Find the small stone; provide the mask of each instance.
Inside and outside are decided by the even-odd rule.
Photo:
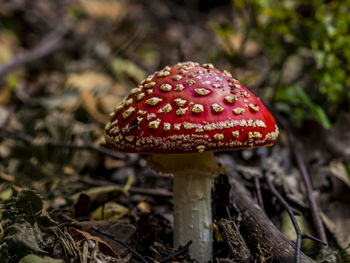
[[[174,126],[174,130],[180,130],[181,124],[182,123],[175,123]]]
[[[147,89],[146,92],[148,95],[152,93],[153,93],[153,89]]]

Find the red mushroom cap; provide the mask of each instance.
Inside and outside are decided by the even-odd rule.
[[[105,136],[107,143],[117,150],[124,152],[155,153],[192,153],[196,152],[238,149],[272,145],[278,136],[278,128],[272,115],[254,94],[244,87],[226,71],[222,72],[216,69],[210,64],[199,65],[193,62],[184,62],[171,67],[167,66],[160,71],[156,72],[141,82],[139,86],[131,90],[129,95],[119,104],[111,114],[111,121],[107,123]]]

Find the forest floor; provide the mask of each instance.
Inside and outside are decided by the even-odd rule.
[[[146,165],[146,155],[115,153],[104,144],[104,125],[109,119],[109,114],[128,92],[149,74],[167,65],[173,65],[180,61],[213,62],[218,69],[230,71],[265,101],[270,101],[271,87],[261,87],[270,65],[255,42],[244,42],[242,34],[236,33],[228,43],[219,38],[213,29],[216,25],[230,24],[235,18],[228,1],[200,1],[198,5],[191,1],[184,5],[179,1],[111,1],[107,0],[71,1],[22,0],[16,1],[0,0],[0,86],[0,261],[8,263],[17,262],[196,262],[188,255],[188,247],[172,248],[172,178],[160,176]],[[281,133],[276,145],[265,151],[248,150],[216,153],[217,161],[227,168],[228,173],[217,178],[213,197],[214,241],[214,262],[282,262],[274,252],[278,247],[266,247],[263,237],[252,236],[252,233],[263,233],[263,229],[248,229],[240,202],[252,200],[262,205],[259,213],[264,210],[270,221],[290,240],[295,241],[297,237],[286,209],[292,207],[301,212],[302,216],[295,216],[303,233],[327,241],[329,246],[323,249],[319,243],[306,239],[302,241],[302,251],[318,262],[350,262],[350,188],[349,167],[350,153],[349,116],[344,113],[328,131],[313,120],[306,120],[298,130],[284,116],[277,115]],[[249,256],[240,258],[234,243],[227,234],[227,226],[240,237]],[[227,55],[231,50],[243,50],[244,61],[234,61]],[[268,178],[290,206],[284,207],[269,186]],[[243,197],[237,198],[231,189],[236,189]],[[309,193],[308,178],[312,184],[313,192]],[[295,245],[286,243],[294,254]]]

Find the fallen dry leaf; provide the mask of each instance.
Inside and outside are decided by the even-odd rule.
[[[88,240],[96,241],[98,242],[100,251],[106,255],[112,256],[112,257],[116,258],[120,258],[120,255],[115,251],[114,251],[112,247],[111,247],[104,241],[100,238],[96,236],[94,236],[87,232],[81,230],[75,229],[77,228],[70,227],[69,230],[71,234],[73,237],[77,237],[84,238]]]
[[[100,206],[91,213],[91,220],[98,220],[102,219],[111,220],[116,220],[121,218],[126,215],[129,211],[129,209],[122,205],[115,202],[108,202],[101,206]]]
[[[113,82],[111,78],[107,75],[102,73],[91,71],[84,71],[86,72],[76,73],[72,73],[69,75],[65,84],[65,87],[68,88],[72,87],[76,88],[80,91],[84,90],[84,91],[92,93],[95,92],[100,92],[105,89],[107,89],[112,86],[113,86]]]
[[[85,13],[92,17],[96,19],[110,19],[114,21],[114,22],[119,21],[121,21],[124,17],[126,13],[124,2],[121,0],[81,0],[78,2],[82,5],[81,6]]]
[[[330,167],[331,174],[338,178],[340,180],[348,186],[350,191],[350,179],[346,168],[343,162],[342,161],[337,159],[338,160],[332,160],[329,165]]]
[[[321,210],[323,210],[321,214],[322,218],[324,222],[328,228],[334,235],[339,245],[343,248],[349,247],[350,241],[350,204],[345,204],[338,202],[334,202],[326,206],[328,207]]]
[[[109,234],[116,237],[120,240],[126,243],[129,241],[134,234],[136,230],[135,226],[131,224],[113,220],[92,220],[90,221],[86,221],[76,222],[76,224],[80,226],[83,231],[90,232],[92,227],[97,227],[102,230],[103,230]],[[109,244],[114,250],[119,252],[122,255],[129,250],[115,241],[104,235],[97,233],[96,232],[96,236],[98,236]]]
[[[81,94],[81,98],[83,102],[84,107],[89,114],[99,122],[102,124],[104,124],[109,121],[109,116],[101,112],[98,107],[98,102],[96,96],[95,97],[92,93],[85,91],[81,91],[80,94]]]
[[[332,127],[331,129],[324,130],[324,135],[325,141],[328,147],[326,148],[336,154],[338,156],[342,157],[345,161],[350,161],[350,147],[345,147],[346,145],[350,145],[350,134],[349,130],[350,124],[350,115],[348,114],[340,114],[340,115],[335,123]]]
[[[30,223],[26,222],[24,223],[16,223],[10,226],[7,230],[8,235],[2,239],[2,244],[8,247],[10,251],[15,251],[19,249],[17,248],[22,248],[22,253],[27,249],[34,252],[39,253],[46,253],[40,246],[40,240],[37,238],[42,235],[39,228],[34,228]]]

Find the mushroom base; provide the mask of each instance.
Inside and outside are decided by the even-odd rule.
[[[174,247],[182,246],[192,240],[190,248],[190,255],[200,262],[204,262],[209,261],[212,257],[212,222],[211,199],[211,187],[215,176],[224,171],[224,169],[219,167],[214,157],[213,152],[205,152],[201,153],[180,155],[179,154],[163,155],[153,155],[148,158],[148,164],[155,170],[164,174],[172,174],[174,178]]]

